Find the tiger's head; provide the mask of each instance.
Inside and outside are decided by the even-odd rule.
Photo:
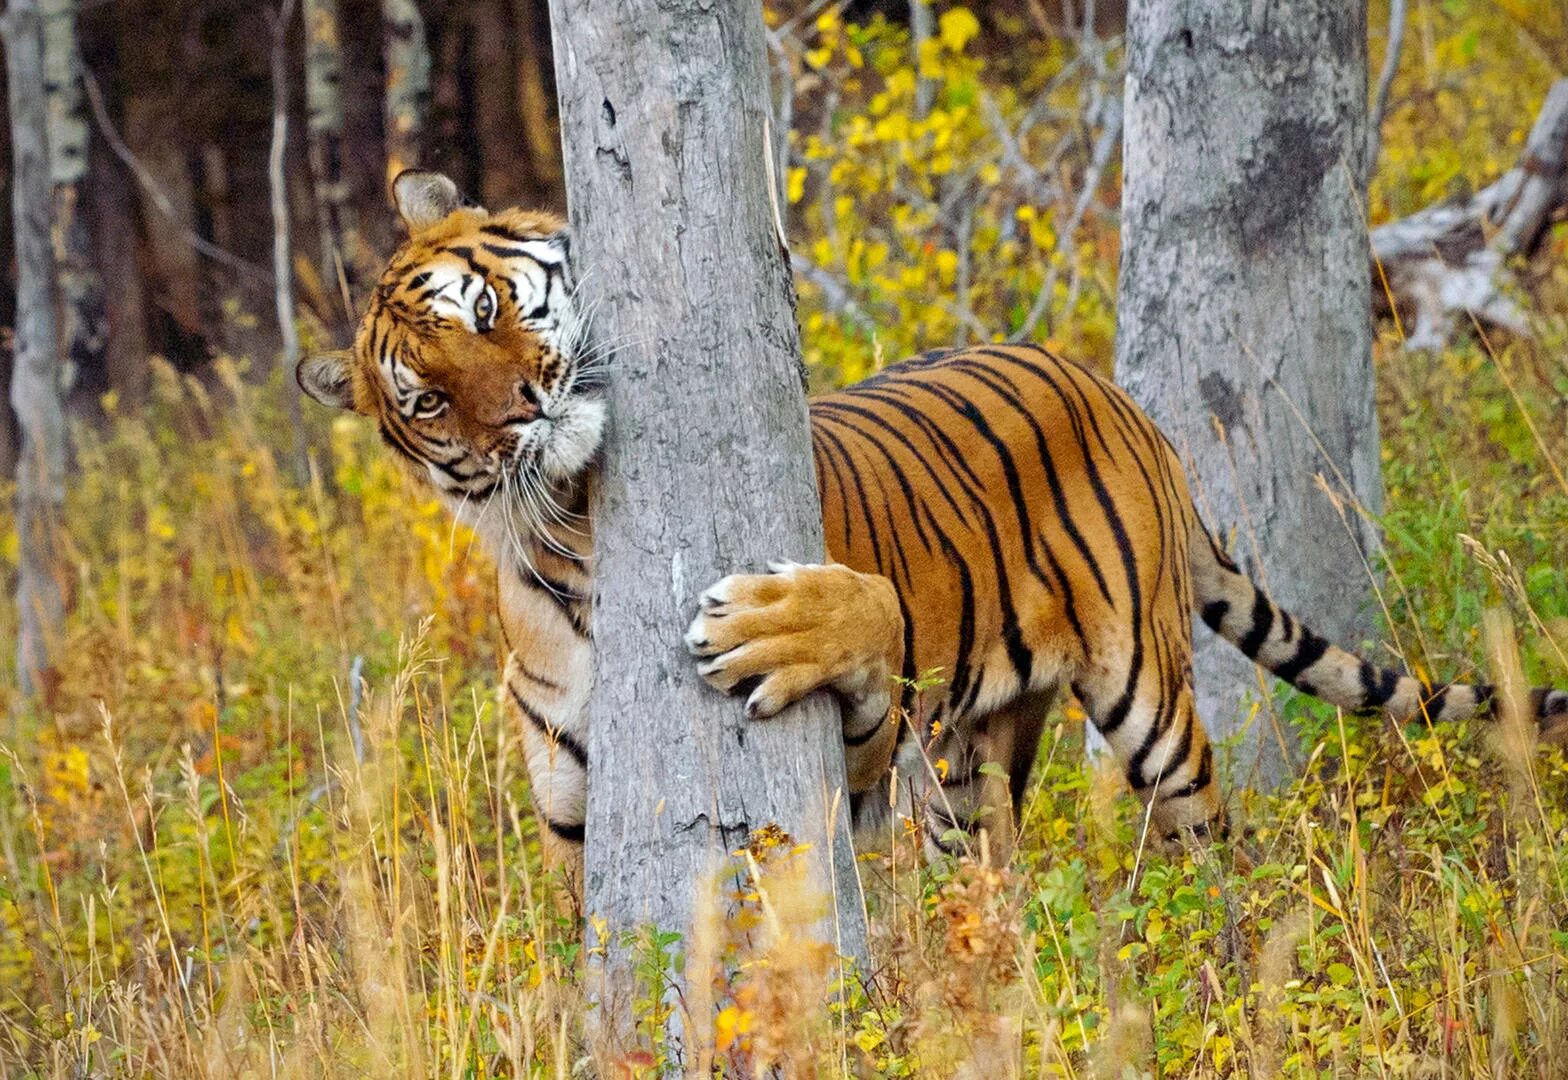
[[[409,234],[379,279],[350,350],[308,357],[296,369],[300,388],[322,404],[356,411],[376,421],[384,439],[453,502],[465,504],[511,490],[536,496],[567,487],[591,466],[601,442],[606,417],[598,379],[585,358],[586,323],[574,307],[565,224],[552,214],[513,210],[494,213],[464,205],[453,181],[435,172],[407,171],[394,181],[395,202]]]

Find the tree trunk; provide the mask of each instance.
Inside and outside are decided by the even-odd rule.
[[[47,0],[43,5],[45,24],[45,65],[50,163],[54,208],[53,246],[60,300],[60,337],[64,367],[60,378],[73,412],[81,416],[95,412],[100,395],[108,388],[106,365],[107,330],[103,281],[84,203],[89,151],[89,128],[82,82],[77,20],[79,0]]]
[[[386,78],[386,115],[385,132],[388,181],[402,171],[422,164],[423,140],[431,95],[431,67],[424,22],[415,0],[382,0],[384,54]]]
[[[330,294],[342,293],[343,325],[353,321],[358,241],[348,183],[344,171],[344,135],[345,119],[342,54],[337,0],[304,0],[307,137],[321,247],[321,275],[324,289]]]
[[[1341,515],[1334,500],[1349,495],[1375,516],[1382,503],[1370,338],[1367,240],[1359,178],[1366,147],[1367,58],[1365,4],[1329,0],[1134,0],[1129,11],[1117,378],[1162,426],[1187,464],[1197,504],[1206,520],[1269,593],[1335,639],[1356,644],[1368,630],[1369,575],[1364,560],[1376,541],[1375,531],[1348,506]],[[1200,709],[1220,735],[1234,732],[1249,716],[1237,701],[1257,678],[1247,661],[1200,625],[1195,664]],[[1233,773],[1240,779],[1275,784],[1288,775],[1291,738],[1265,709],[1248,728]]]
[[[43,19],[37,0],[12,0],[0,22],[5,41],[13,156],[13,213],[17,267],[17,307],[14,364],[9,394],[21,435],[15,501],[20,550],[18,589],[19,626],[17,661],[19,687],[24,695],[50,689],[52,660],[64,614],[64,568],[61,564],[61,513],[65,492],[66,442],[55,309],[55,275],[50,233],[51,197],[45,87]]]
[[[124,95],[124,138],[129,150],[145,171],[148,181],[137,193],[143,207],[148,273],[146,279],[153,303],[155,323],[151,328],[154,346],[179,366],[195,367],[205,363],[209,352],[202,298],[208,283],[198,252],[187,237],[197,234],[197,193],[187,153],[167,136],[168,103],[132,84]]]
[[[769,560],[822,561],[823,547],[788,261],[770,198],[764,146],[768,93],[761,6],[745,0],[669,4],[650,0],[556,0],[551,4],[567,184],[585,305],[603,301],[595,332],[602,347],[617,347],[608,397],[612,426],[596,494],[594,648],[600,660],[590,708],[590,794],[586,826],[586,909],[603,920],[600,999],[612,1029],[626,1023],[632,984],[625,932],[643,926],[688,932],[697,889],[752,832],[771,822],[809,843],[816,885],[836,895],[840,953],[863,956],[863,920],[841,796],[845,781],[837,708],[817,694],[768,722],[745,722],[739,701],[721,698],[703,684],[680,642],[701,590],[731,571],[762,571]]]
[[[282,345],[282,367],[286,379],[296,370],[301,358],[301,347],[295,318],[287,173],[288,87],[289,66],[287,52],[288,27],[295,9],[295,0],[283,0],[272,26],[271,75],[273,99],[273,116],[268,170],[273,239],[274,298]],[[293,439],[293,462],[296,479],[307,475],[300,393],[296,387],[288,385],[286,394]]]
[[[1465,199],[1441,201],[1410,216],[1378,227],[1371,234],[1373,256],[1380,270],[1375,297],[1385,305],[1390,295],[1405,322],[1406,345],[1413,349],[1437,349],[1447,345],[1457,325],[1468,325],[1469,318],[1525,336],[1530,330],[1527,315],[1514,299],[1508,260],[1535,251],[1553,219],[1568,205],[1568,78],[1555,83],[1546,94],[1518,162],[1503,177]]]
[[[113,267],[115,272],[104,278],[104,300],[106,327],[105,380],[126,407],[142,402],[150,382],[148,327],[141,256],[136,233],[137,180],[102,138],[90,139],[90,165],[86,180],[87,210],[101,266]]]

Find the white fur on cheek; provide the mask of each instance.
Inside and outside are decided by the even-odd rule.
[[[539,465],[544,477],[554,480],[570,479],[582,472],[592,460],[602,441],[606,416],[603,402],[589,399],[576,399],[568,402],[553,423],[552,429],[540,450]]]

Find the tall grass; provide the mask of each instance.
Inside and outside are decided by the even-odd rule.
[[[1272,796],[1238,795],[1245,840],[1178,858],[1151,857],[1139,846],[1141,817],[1113,775],[1081,768],[1082,714],[1069,708],[1045,739],[1012,866],[919,866],[906,842],[861,862],[871,897],[878,967],[823,1005],[834,957],[803,944],[819,909],[788,872],[789,854],[762,837],[721,882],[689,941],[666,936],[645,942],[644,1047],[615,1063],[594,1058],[574,933],[550,908],[515,740],[494,702],[497,638],[483,557],[352,419],[311,432],[319,453],[303,479],[280,470],[278,389],[252,387],[225,363],[208,386],[161,371],[151,409],[84,440],[69,510],[76,592],[60,680],[45,708],[19,712],[0,744],[0,1071],[9,1076],[528,1076],[694,1074],[824,1076],[1568,1076],[1568,765],[1504,724],[1396,728],[1279,694],[1269,705],[1301,733],[1310,763],[1300,783]],[[1418,669],[1444,673],[1482,666],[1506,689],[1566,677],[1568,496],[1550,477],[1568,461],[1559,412],[1568,379],[1543,347],[1490,356],[1480,348],[1429,358],[1389,355],[1382,402],[1388,441],[1391,635]],[[655,1041],[663,982],[686,972],[684,1049]]]

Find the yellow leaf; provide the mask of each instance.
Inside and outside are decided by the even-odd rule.
[[[964,48],[980,31],[979,21],[967,8],[955,7],[943,13],[939,19],[939,36],[944,46],[954,52],[961,52]]]
[[[803,198],[805,182],[807,177],[807,170],[803,167],[793,167],[788,170],[787,181],[787,198],[790,204],[798,203]]]
[[[723,1051],[728,1050],[734,1043],[739,1032],[741,1017],[741,1010],[736,1006],[732,1005],[721,1010],[715,1021],[715,1043],[718,1050]]]

